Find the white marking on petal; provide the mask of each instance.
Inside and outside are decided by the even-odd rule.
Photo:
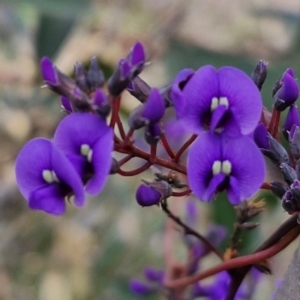
[[[213,164],[212,169],[213,175],[216,175],[220,173],[221,171],[221,161],[215,161]]]
[[[56,174],[52,169],[52,171],[50,170],[43,170],[42,175],[43,178],[46,182],[50,184],[54,182],[59,182],[59,180]]]
[[[228,160],[226,160],[222,162],[222,173],[227,174],[225,175],[230,175],[232,169],[232,165],[230,161]]]
[[[90,162],[91,164],[92,160],[93,151],[94,150],[90,149],[87,155],[87,159],[89,163]]]
[[[227,109],[229,106],[228,98],[226,97],[220,97],[219,100],[219,105],[225,105]]]
[[[86,156],[87,156],[90,150],[90,146],[87,144],[82,144],[80,150],[81,155]]]
[[[219,99],[217,97],[213,97],[211,103],[211,108],[210,106],[211,111],[213,111],[217,108],[219,103]]]

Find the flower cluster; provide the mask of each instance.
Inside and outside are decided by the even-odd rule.
[[[255,143],[247,136],[253,132],[259,121],[262,113],[262,100],[258,89],[254,82],[244,73],[236,68],[226,67],[217,70],[211,66],[204,66],[194,73],[189,70],[182,70],[175,79],[172,91],[174,105],[178,118],[189,131],[199,136],[192,146],[189,152],[187,167],[189,183],[192,190],[202,201],[211,201],[216,193],[223,190],[227,191],[230,202],[235,205],[253,195],[260,187],[263,182],[265,174],[265,169],[262,155]]]
[[[275,84],[273,91],[273,111],[270,117],[262,102],[260,91],[266,77],[266,62],[260,61],[251,76],[236,68],[227,66],[217,69],[208,65],[195,70],[183,69],[170,84],[159,88],[152,88],[138,76],[146,65],[146,57],[143,45],[137,42],[127,56],[120,60],[114,72],[106,79],[95,57],[91,58],[88,70],[79,61],[75,64],[74,79],[63,73],[46,57],[41,60],[41,73],[47,87],[59,95],[65,115],[57,127],[52,140],[36,138],[28,142],[21,150],[16,160],[15,173],[19,189],[31,208],[57,215],[63,214],[66,209],[66,200],[72,198],[77,206],[84,205],[85,193],[96,195],[101,192],[110,173],[124,176],[137,176],[153,166],[158,170],[152,180],[146,180],[136,189],[136,201],[141,206],[160,205],[165,213],[184,229],[184,241],[189,255],[184,270],[172,268],[178,279],[195,275],[200,268],[202,259],[210,252],[217,254],[221,260],[226,260],[217,248],[225,237],[223,228],[215,227],[203,237],[192,229],[195,225],[195,207],[189,203],[186,223],[173,215],[167,207],[167,198],[187,196],[193,194],[202,201],[211,202],[218,193],[225,191],[231,204],[244,206],[237,226],[229,247],[230,259],[235,257],[240,231],[252,229],[258,225],[247,221],[262,211],[262,202],[246,201],[261,188],[268,189],[281,198],[284,209],[290,213],[300,212],[300,119],[296,105],[299,89],[293,70],[288,68]],[[222,299],[226,295],[230,285],[234,280],[234,273],[222,271],[209,286],[194,280],[189,299],[204,297],[208,299]],[[162,290],[172,293],[178,289],[166,288],[166,272],[150,269],[145,270],[146,283],[134,279],[131,283],[132,292],[142,295],[156,293]],[[122,92],[128,92],[138,100],[139,104],[129,115],[127,128],[123,123],[120,114]],[[265,182],[265,155],[281,170],[283,181]],[[280,113],[289,107],[282,131],[289,144],[289,154],[280,142],[279,133]],[[124,170],[123,166],[133,158],[140,158],[144,163],[132,170]],[[240,299],[246,299],[246,295],[251,294],[251,288],[245,291],[242,286],[238,293]],[[143,133],[143,148],[138,133],[140,129]],[[259,261],[252,262],[248,265],[256,265]],[[171,294],[170,299],[176,299]]]

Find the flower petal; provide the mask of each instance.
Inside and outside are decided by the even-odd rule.
[[[232,164],[232,169],[230,174],[230,178],[233,177],[237,180],[240,191],[240,201],[244,200],[250,197],[258,191],[264,181],[265,173],[265,162],[262,154],[259,149],[251,139],[245,136],[241,136],[238,138],[232,138],[223,135],[222,140],[222,161],[227,160]],[[237,194],[236,190],[237,192],[235,181],[232,181],[233,185],[231,186],[232,190],[230,193],[233,202],[237,202],[234,199],[233,194]]]
[[[104,134],[111,130],[107,125],[105,121],[95,115],[88,113],[72,113],[64,118],[59,124],[56,130],[54,137],[54,142],[63,152],[81,155],[80,150],[82,145],[86,144],[92,147],[95,142]]]
[[[64,198],[65,196],[59,186],[59,184],[52,184],[47,186],[46,186],[33,191],[30,195],[29,198],[29,206],[31,209],[40,210],[56,215],[60,215],[64,213],[66,209],[66,206]]]
[[[221,158],[221,140],[218,134],[213,134],[209,132],[202,132],[192,145],[189,151],[188,155],[187,170],[187,174],[190,187],[194,194],[200,199],[204,201],[209,201],[210,199],[206,196],[204,200],[203,198],[205,195],[212,176],[212,169],[213,163]]]
[[[209,183],[209,184],[201,200],[207,202],[211,201],[216,193],[217,193],[218,189],[224,182],[226,178],[226,175],[222,173],[221,173],[214,176],[213,177]]]
[[[94,173],[93,177],[87,182],[86,187],[86,192],[90,194],[96,194],[100,192],[103,188],[109,175],[112,163],[112,156],[111,154],[113,150],[113,133],[110,129],[102,136],[96,141],[93,147],[92,163],[93,167]]]
[[[260,93],[257,87],[248,75],[242,71],[236,68],[232,67],[224,67],[218,70],[217,74],[219,86],[219,97],[227,97],[229,104],[229,108],[232,112],[240,128],[242,134],[245,135],[251,133],[255,128],[260,119],[262,111],[262,101]],[[230,133],[231,126],[225,130]]]
[[[85,198],[82,181],[75,169],[69,160],[64,156],[62,151],[56,147],[53,146],[51,156],[52,168],[55,172],[57,177],[61,183],[67,185],[74,194],[74,203],[78,206],[82,206],[84,202]]]
[[[230,180],[229,187],[227,190],[229,202],[234,205],[238,205],[243,199],[241,199],[240,192],[239,183],[237,179],[235,177],[231,176],[230,175]]]
[[[42,76],[44,81],[49,84],[52,85],[58,85],[58,77],[56,69],[54,65],[51,60],[47,57],[43,57],[41,60],[40,64]]]
[[[163,98],[160,94],[158,89],[152,89],[148,99],[144,105],[141,116],[144,118],[148,119],[150,123],[154,123],[159,122],[162,117],[164,116],[165,110],[165,104]]]
[[[51,162],[51,158],[52,144],[49,140],[42,138],[37,138],[28,142],[21,150],[16,160],[15,171],[17,184],[24,198],[28,199],[30,192],[36,189],[46,186],[47,184],[43,178],[42,175],[43,170],[51,169],[52,165]]]
[[[211,102],[214,97],[219,97],[219,89],[218,78],[217,73],[214,67],[210,66],[204,66],[197,71],[186,84],[183,91],[184,93],[184,97],[186,100],[184,107],[184,111],[180,115],[180,119],[186,128],[192,133],[199,134],[204,130],[205,122],[205,118],[208,113],[210,113]]]

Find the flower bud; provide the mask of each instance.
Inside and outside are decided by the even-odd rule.
[[[279,111],[284,111],[287,107],[292,105],[297,99],[299,94],[299,88],[296,80],[292,74],[294,74],[292,69],[287,69],[277,84],[276,88],[275,89],[276,93],[274,95],[274,107]]]
[[[289,164],[290,163],[289,156],[284,147],[269,134],[268,136],[269,144],[269,150],[261,149],[262,153],[271,159],[275,164],[279,166],[281,163],[285,163]]]
[[[92,98],[95,111],[103,118],[106,119],[109,114],[111,110],[111,106],[105,94],[102,89],[97,89],[94,94],[93,99]]]
[[[260,91],[261,89],[263,84],[266,78],[267,74],[267,62],[260,60],[253,71],[251,75],[251,77],[259,89]]]
[[[73,111],[70,100],[67,97],[61,96],[61,105],[64,111],[68,113],[72,113]]]
[[[102,87],[105,82],[105,78],[103,72],[100,67],[98,61],[96,57],[92,57],[90,60],[90,64],[86,77],[87,84],[89,88],[90,91],[93,92],[97,89],[101,87]]]
[[[289,143],[290,151],[296,161],[300,159],[300,127],[296,125],[293,125],[290,132],[289,133]]]
[[[137,76],[129,83],[127,87],[127,91],[142,103],[146,102],[149,97],[151,91],[151,87],[144,81],[138,76]]]
[[[274,194],[276,196],[280,198],[282,198],[286,192],[287,188],[285,186],[282,182],[275,181],[271,181],[273,182],[270,182],[271,190]]]
[[[141,128],[145,126],[148,122],[146,119],[141,116],[143,109],[143,105],[141,105],[132,110],[131,112],[128,119],[128,124],[130,128],[136,130]]]
[[[160,126],[160,124],[156,123],[152,124],[149,124],[145,129],[145,139],[148,144],[153,145],[157,144],[160,139],[161,136],[163,132]]]
[[[255,129],[253,135],[254,142],[256,143],[259,148],[265,149],[269,149],[269,140],[268,138],[269,134],[266,128],[263,123],[259,123]]]
[[[291,214],[297,211],[297,206],[294,200],[290,191],[287,191],[283,197],[282,200],[282,206],[284,210]]]
[[[282,128],[283,134],[286,140],[289,140],[289,133],[294,125],[299,126],[300,126],[300,119],[297,107],[296,105],[291,105],[286,117],[285,121]]]
[[[144,184],[143,184],[139,186],[136,192],[136,199],[139,205],[144,206],[151,206],[157,204],[158,204],[161,199],[161,194],[157,191],[151,187]]]
[[[297,179],[297,174],[295,170],[289,165],[286,163],[281,163],[279,167],[280,167],[283,177],[286,183],[290,185],[291,184]]]
[[[75,72],[74,70],[75,76],[75,80],[76,84],[80,89],[86,93],[90,92],[87,84],[87,77],[86,79],[87,73],[82,63],[80,62],[76,62],[75,67]]]

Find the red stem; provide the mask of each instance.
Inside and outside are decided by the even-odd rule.
[[[179,161],[181,157],[185,151],[194,141],[197,137],[198,136],[194,134],[194,135],[191,136],[179,150],[176,155],[174,159],[175,162],[179,162]]]
[[[161,141],[163,146],[170,158],[174,159],[175,158],[175,154],[173,150],[171,148],[164,134],[161,137]]]
[[[174,280],[166,280],[163,285],[167,288],[174,288],[185,287],[189,285],[197,282],[203,279],[214,275],[222,271],[236,268],[244,266],[256,264],[271,257],[275,255],[286,247],[298,236],[300,231],[300,227],[298,225],[279,241],[274,245],[266,249],[259,252],[253,254],[235,258],[232,259],[219,264],[207,270],[195,275]]]
[[[119,168],[118,174],[122,175],[123,176],[134,176],[139,174],[143,172],[149,168],[152,164],[150,162],[146,162],[144,165],[134,170],[128,171],[124,171],[120,169]]]
[[[189,195],[193,192],[189,189],[186,190],[181,192],[172,192],[172,196],[176,197],[180,197]]]

